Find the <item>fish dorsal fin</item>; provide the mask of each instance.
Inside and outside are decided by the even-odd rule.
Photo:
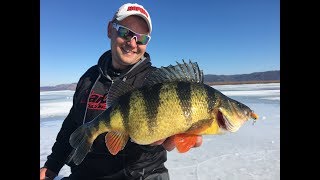
[[[174,66],[170,65],[165,67],[158,68],[152,72],[150,74],[148,77],[146,77],[145,85],[153,85],[153,84],[166,82],[181,81],[192,82],[203,83],[203,71],[201,70],[196,62],[191,62],[191,60],[190,59],[188,64],[183,60],[182,59],[182,63],[176,62],[178,64]]]
[[[130,91],[134,90],[135,88],[135,87],[131,85],[126,83],[120,79],[115,81],[114,81],[111,86],[108,93],[106,101],[107,105],[107,107],[110,107],[114,102],[116,100],[121,96],[125,94]]]

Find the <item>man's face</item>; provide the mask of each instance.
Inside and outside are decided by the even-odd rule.
[[[145,52],[146,50],[147,45],[137,44],[135,38],[130,39],[132,40],[127,40],[123,38],[118,36],[117,30],[113,27],[111,23],[109,23],[108,28],[108,36],[111,40],[112,63],[113,67],[117,69],[124,69],[128,66],[137,63],[141,58]],[[119,22],[118,24],[128,28],[137,33],[142,34],[148,34],[149,31],[147,23],[141,17],[137,16],[128,16],[128,17]]]

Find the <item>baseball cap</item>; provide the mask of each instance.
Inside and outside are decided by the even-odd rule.
[[[150,16],[146,9],[143,6],[136,3],[127,3],[123,5],[122,5],[115,14],[112,20],[117,19],[115,20],[120,21],[124,19],[129,16],[134,15],[140,16],[141,17],[147,22],[150,33],[151,33],[152,29],[152,24]]]

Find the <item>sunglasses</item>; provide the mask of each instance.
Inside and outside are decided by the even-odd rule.
[[[145,45],[150,41],[151,37],[151,36],[144,34],[140,34],[133,31],[128,28],[123,26],[116,23],[112,23],[113,27],[117,30],[118,34],[119,37],[123,38],[128,41],[134,38],[136,39],[136,43],[141,45]]]

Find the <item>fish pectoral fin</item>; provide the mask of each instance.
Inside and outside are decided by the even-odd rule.
[[[178,151],[178,152],[183,153],[189,151],[196,143],[197,139],[197,135],[192,134],[188,134],[184,133],[182,134],[176,134],[174,137],[174,142]]]
[[[105,137],[105,142],[107,147],[109,151],[112,155],[116,155],[118,152],[124,148],[129,138],[129,135],[122,132],[112,131],[113,132],[108,132]]]

